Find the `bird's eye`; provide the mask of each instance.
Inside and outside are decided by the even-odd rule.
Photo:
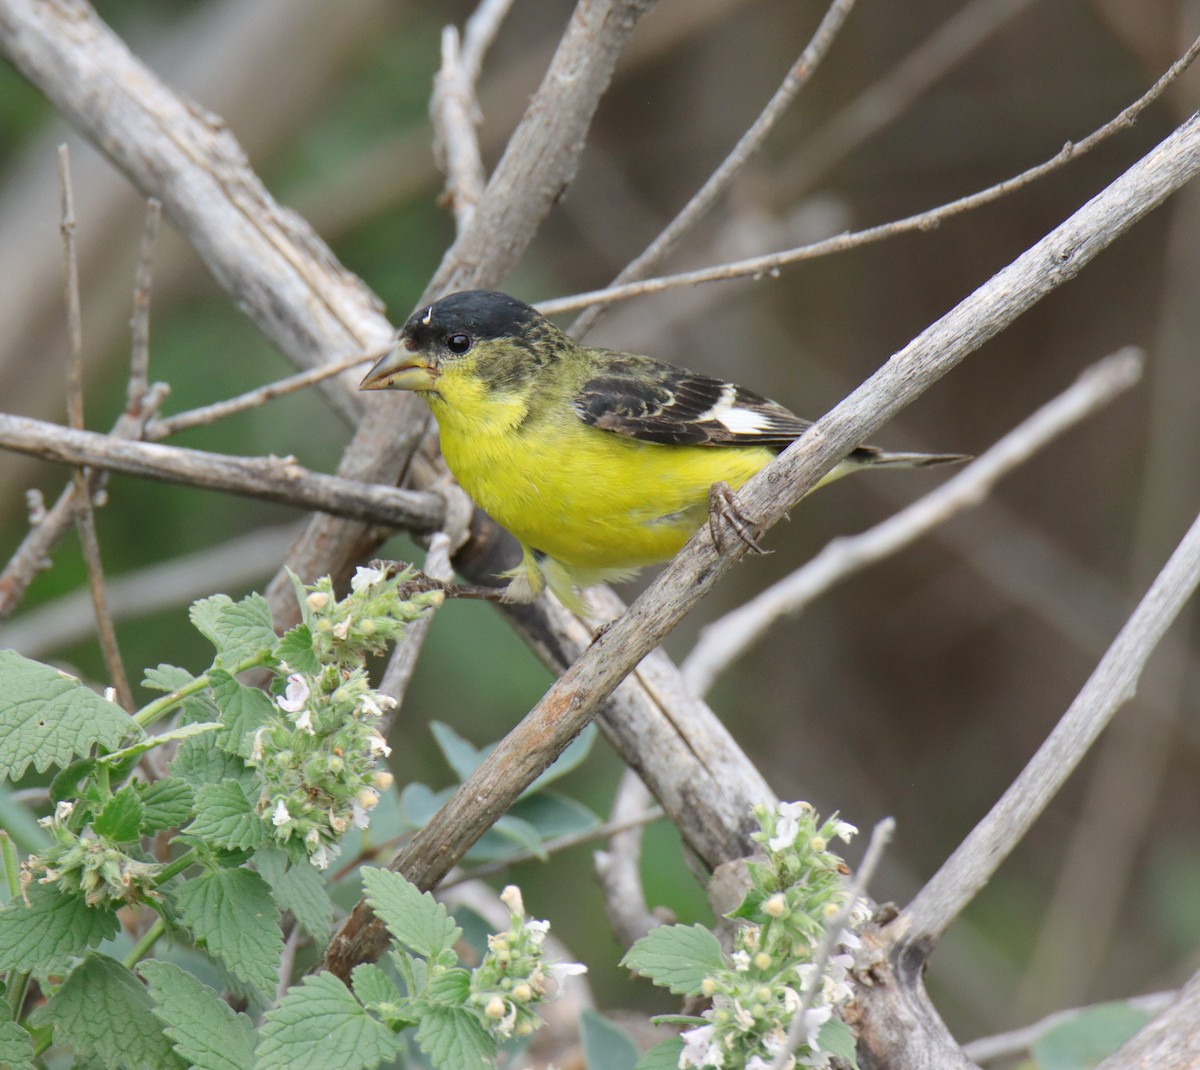
[[[459,355],[465,354],[472,347],[472,340],[470,336],[462,333],[449,336],[446,343],[449,350],[453,353]]]

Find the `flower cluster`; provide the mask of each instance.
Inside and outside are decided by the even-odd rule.
[[[752,837],[764,847],[765,859],[748,862],[751,887],[742,905],[730,916],[746,922],[735,931],[732,952],[725,956],[725,966],[706,977],[701,990],[714,1004],[704,1014],[707,1023],[684,1032],[679,1068],[739,1068],[768,1070],[774,1063],[802,1001],[802,993],[812,992],[802,1019],[801,1044],[784,1066],[827,1067],[831,1055],[821,1047],[821,1030],[852,993],[846,974],[853,961],[848,951],[859,943],[853,932],[845,931],[821,978],[813,961],[827,923],[840,912],[846,900],[845,865],[828,847],[834,837],[848,842],[857,830],[835,816],[821,824],[811,805],[801,802],[754,809],[761,830]],[[851,910],[850,927],[861,923],[869,916],[864,902]]]
[[[348,597],[335,602],[328,578],[302,589],[305,622],[318,664],[313,672],[294,671],[282,661],[274,691],[275,714],[253,733],[248,763],[257,770],[261,781],[258,811],[271,826],[277,841],[305,854],[315,866],[324,870],[340,851],[337,841],[352,825],[365,829],[381,793],[392,784],[392,775],[376,765],[391,752],[377,726],[378,719],[396,704],[394,699],[371,688],[362,658],[401,634],[405,624],[442,598],[439,591],[405,602],[396,591],[400,577],[389,579],[379,570],[358,568]]]
[[[491,1034],[499,1039],[527,1036],[543,1023],[534,1008],[548,999],[547,980],[553,981],[556,996],[565,977],[587,972],[585,966],[573,963],[546,964],[544,945],[550,922],[526,919],[520,889],[510,884],[500,896],[509,909],[511,922],[508,930],[488,937],[488,949],[480,965],[473,970],[467,1006],[479,1013],[481,1021]]]
[[[145,861],[128,853],[129,844],[118,844],[108,837],[99,835],[89,828],[79,832],[69,827],[74,805],[70,802],[60,802],[52,815],[40,819],[39,824],[51,831],[55,844],[41,855],[28,858],[24,864],[28,881],[40,870],[39,884],[58,884],[64,892],[82,894],[87,904],[93,907],[107,903],[128,903],[159,896],[154,889],[156,880],[163,867],[159,864]]]

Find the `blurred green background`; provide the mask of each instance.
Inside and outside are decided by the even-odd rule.
[[[711,701],[782,798],[804,798],[865,828],[891,813],[900,830],[873,893],[905,902],[1007,786],[1055,722],[1200,505],[1200,366],[1196,358],[1200,189],[1185,190],[929,393],[877,437],[884,447],[979,452],[1100,357],[1131,342],[1149,349],[1143,384],[1006,480],[993,501],[922,544],[854,578],[785,625],[716,686]],[[676,270],[781,248],[920,211],[1012,175],[1089,133],[1142,93],[1200,29],[1196,5],[1179,0],[861,0],[821,70],[719,208],[670,261]],[[443,23],[462,23],[472,5],[394,0],[111,0],[96,6],[164,79],[225,118],[275,196],[304,215],[403,321],[453,234],[432,160],[428,99]],[[1200,836],[1196,714],[1200,698],[1194,607],[1100,747],[934,955],[927,983],[960,1039],[1009,1028],[1061,1007],[1173,986],[1194,970],[1200,926]],[[609,314],[590,339],[736,379],[815,418],[892,353],[1139,158],[1197,104],[1194,73],[1127,130],[1046,180],[934,230],[747,280],[638,300]],[[603,285],[650,240],[727,153],[797,58],[824,6],[787,0],[662,0],[639,28],[596,119],[578,176],[505,287],[531,302]],[[0,409],[60,421],[65,369],[55,145],[71,142],[83,270],[88,427],[107,430],[123,406],[131,287],[143,207],[128,185],[62,124],[39,94],[0,64]],[[425,724],[438,718],[480,746],[498,737],[540,697],[550,678],[487,605],[452,604],[438,614],[394,739],[397,778],[450,783]],[[260,589],[283,557],[294,510],[117,476],[97,522],[111,580],[277,528],[203,592]],[[184,243],[165,226],[155,257],[151,378],[171,383],[168,413],[222,399],[292,370],[221,293]],[[935,474],[876,475],[827,487],[768,536],[773,555],[744,562],[667,644],[682,657],[702,624],[798,566],[834,536],[861,530],[934,485]],[[591,968],[599,1005],[644,1007],[659,996],[625,981],[591,870],[591,847],[514,871],[528,902]],[[494,164],[573,7],[564,0],[519,0],[489,54],[480,90],[485,161]],[[331,472],[352,431],[311,391],[172,441],[231,454],[295,454],[304,465]],[[86,582],[74,537],[62,544],[0,642],[104,682],[96,643],[38,615]],[[123,619],[118,629],[127,666],[207,663],[185,613],[195,560],[152,582],[168,608]],[[959,37],[991,18],[996,28],[938,72],[935,56],[910,65],[931,83],[906,100],[902,82],[882,96],[899,114],[843,145],[858,100],[953,19]],[[0,463],[0,559],[6,560],[27,530],[26,489],[55,498],[69,472],[7,454]],[[705,916],[704,898],[668,828],[647,833],[647,896],[687,920]],[[621,767],[601,742],[565,787],[605,814]]]

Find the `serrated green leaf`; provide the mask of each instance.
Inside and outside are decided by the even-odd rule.
[[[413,885],[397,874],[376,867],[363,867],[362,874],[365,897],[393,937],[404,948],[430,959],[453,947],[461,932],[443,906],[435,901],[429,893],[422,893]]]
[[[300,624],[285,633],[279,641],[275,649],[275,657],[281,662],[286,664],[290,670],[316,675],[320,668],[320,662],[314,652],[311,632],[307,624]]]
[[[290,862],[286,851],[273,847],[259,850],[255,855],[256,867],[270,887],[272,896],[281,909],[290,910],[298,923],[321,945],[327,942],[332,931],[333,907],[323,876],[307,860]]]
[[[473,1070],[478,1067],[492,1067],[495,1054],[495,1043],[474,1014],[461,1007],[431,1005],[421,1013],[416,1037],[418,1045],[430,1060],[436,1070]]]
[[[222,593],[194,602],[188,614],[192,623],[213,645],[218,653],[215,664],[222,667],[231,667],[263,651],[271,651],[277,642],[269,606],[265,598],[255,593],[235,603]]]
[[[228,779],[235,779],[248,790],[253,790],[256,782],[256,773],[238,757],[222,749],[212,733],[184,741],[171,765],[172,773],[190,785],[195,792],[205,785]]]
[[[141,830],[144,835],[171,828],[180,828],[191,815],[194,803],[194,794],[188,783],[176,776],[168,776],[152,783],[139,786],[143,812]]]
[[[440,973],[430,979],[420,994],[421,998],[430,1003],[462,1007],[470,993],[470,974],[467,970],[455,967]]]
[[[120,707],[96,694],[74,678],[9,650],[0,652],[0,778],[12,781],[21,779],[30,763],[40,773],[53,766],[64,767],[76,758],[85,756],[94,745],[109,750],[116,748],[124,738],[141,738],[143,731]]]
[[[77,966],[37,1019],[53,1024],[56,1041],[71,1043],[76,1056],[97,1060],[113,1070],[187,1070],[187,1064],[176,1055],[153,1012],[153,1004],[146,989],[128,969],[111,958],[93,953]]]
[[[60,893],[54,885],[44,885],[34,882],[26,891],[31,905],[27,907],[19,897],[0,912],[0,969],[51,972],[64,969],[70,959],[114,936],[120,927],[116,912],[106,907],[88,907],[82,897]]]
[[[553,782],[559,779],[580,765],[588,755],[597,735],[597,730],[595,724],[588,724],[551,765],[522,792],[521,798],[526,798],[544,790]]]
[[[100,763],[110,767],[118,777],[126,777],[131,770],[133,762],[146,752],[169,743],[180,742],[206,733],[218,731],[222,726],[218,721],[202,722],[191,721],[171,730],[148,736],[137,743],[122,748],[99,759]]]
[[[271,838],[266,824],[256,812],[238,781],[233,779],[224,779],[220,783],[203,785],[195,794],[195,818],[183,831],[217,846],[230,850],[252,849],[261,846]]]
[[[129,842],[138,838],[143,816],[143,808],[136,786],[127,785],[111,797],[100,813],[92,823],[93,831],[98,835],[107,837],[117,842]]]
[[[161,663],[156,667],[146,669],[142,684],[146,688],[163,692],[169,694],[186,686],[194,679],[193,675],[183,668],[166,663]]]
[[[215,670],[210,673],[212,695],[219,709],[224,727],[217,734],[218,743],[225,750],[245,758],[249,757],[252,747],[252,736],[255,730],[269,720],[275,712],[274,704],[266,694],[256,688],[248,687],[223,670]]]
[[[352,969],[351,978],[353,991],[358,1000],[365,1006],[398,1002],[401,998],[400,992],[384,970],[374,963],[361,963]]]
[[[255,1070],[368,1070],[395,1056],[400,1047],[399,1039],[385,1026],[368,1015],[341,981],[330,973],[321,973],[290,989],[278,1007],[265,1015],[256,1054]]]
[[[627,1033],[602,1015],[590,1009],[585,1009],[580,1016],[580,1038],[587,1070],[634,1070],[639,1060],[639,1050]]]
[[[278,912],[266,883],[259,874],[243,867],[210,872],[184,883],[176,894],[179,916],[200,943],[235,975],[265,994],[274,992],[282,943]]]
[[[1082,1010],[1069,1020],[1048,1031],[1034,1043],[1032,1053],[1043,1070],[1090,1070],[1118,1049],[1150,1020],[1151,1014],[1122,1002],[1112,1002]]]
[[[651,1048],[643,1055],[636,1065],[635,1070],[676,1070],[680,1056],[684,1047],[682,1039],[678,1037],[674,1037],[660,1043]]]
[[[430,723],[430,730],[447,763],[458,778],[460,782],[466,780],[487,754],[487,749],[478,749],[454,729],[442,722],[434,721]]]
[[[858,1070],[857,1055],[857,1043],[854,1033],[846,1023],[835,1016],[823,1023],[818,1032],[818,1044],[821,1050],[830,1053],[838,1058],[851,1070]]]
[[[0,1066],[7,1070],[35,1070],[32,1039],[27,1030],[10,1019],[0,1020]]]
[[[662,986],[679,995],[698,995],[704,978],[723,966],[724,962],[720,945],[713,933],[700,924],[661,926],[635,942],[622,960],[622,965],[647,977],[657,985]]]
[[[174,964],[163,961],[146,961],[139,965],[137,972],[150,983],[154,1014],[162,1023],[175,1051],[195,1070],[245,1070],[253,1065],[255,1038],[253,1026],[245,1014],[235,1013],[217,992]]]

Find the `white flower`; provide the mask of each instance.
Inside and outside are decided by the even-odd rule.
[[[799,803],[781,803],[778,808],[779,819],[776,828],[776,834],[768,840],[768,847],[773,852],[779,852],[793,845],[799,832],[799,818],[807,808],[807,804]]]
[[[288,681],[284,696],[277,698],[277,703],[282,710],[289,713],[297,713],[303,708],[309,697],[310,693],[307,682],[302,674],[294,673],[288,677]]]
[[[314,867],[319,870],[325,870],[336,855],[337,851],[336,847],[331,849],[324,844],[319,844],[310,852],[309,859]]]
[[[805,1042],[810,1049],[815,1050],[819,1049],[818,1036],[821,1028],[832,1016],[832,1008],[827,1005],[811,1007],[804,1011],[802,1018],[802,1027],[805,1037]]]
[[[522,917],[524,914],[524,907],[522,895],[520,889],[515,885],[507,885],[500,895],[500,899],[508,909],[510,913],[513,917]]]
[[[356,799],[351,802],[352,808],[353,822],[356,827],[364,830],[368,828],[370,824],[370,816],[367,810],[362,807]]]
[[[548,966],[548,971],[556,986],[556,997],[563,995],[563,984],[566,978],[586,974],[587,970],[586,965],[575,963],[555,963]]]
[[[353,592],[360,593],[386,578],[386,573],[382,570],[359,566],[354,576],[351,580],[351,587]]]
[[[547,934],[550,928],[550,921],[532,919],[526,923],[526,928],[530,935],[531,943],[536,947],[541,947],[544,943]]]
[[[111,703],[117,703],[117,692],[115,687],[109,686],[104,689],[104,696],[105,700]]]
[[[683,1070],[689,1067],[702,1068],[721,1068],[724,1064],[724,1055],[714,1037],[715,1028],[710,1024],[685,1031],[680,1035],[686,1045],[678,1058],[678,1067]]]
[[[733,1002],[733,1010],[734,1021],[738,1028],[745,1033],[754,1028],[755,1022],[754,1017],[736,998]]]
[[[386,742],[383,736],[376,732],[374,732],[369,735],[367,740],[369,752],[371,756],[390,756],[392,749]]]
[[[844,842],[849,843],[853,836],[857,835],[858,831],[857,827],[845,821],[839,820],[834,823],[832,835],[843,840]]]
[[[259,727],[254,734],[250,759],[251,762],[256,763],[262,761],[263,757],[263,737],[268,727],[264,725]]]
[[[745,1070],[772,1070],[773,1062],[765,1061],[761,1056],[755,1055],[750,1057],[746,1064]]]
[[[300,716],[295,720],[296,728],[310,735],[315,735],[312,719],[312,711],[306,708]]]
[[[749,970],[750,966],[750,956],[748,952],[743,950],[732,952],[731,958],[734,969],[738,972],[745,972]]]
[[[289,811],[283,799],[279,799],[274,810],[272,817],[272,822],[274,826],[281,827],[286,824],[292,819]]]
[[[347,616],[344,620],[334,626],[332,630],[334,637],[340,640],[346,640],[351,626],[352,618]]]

